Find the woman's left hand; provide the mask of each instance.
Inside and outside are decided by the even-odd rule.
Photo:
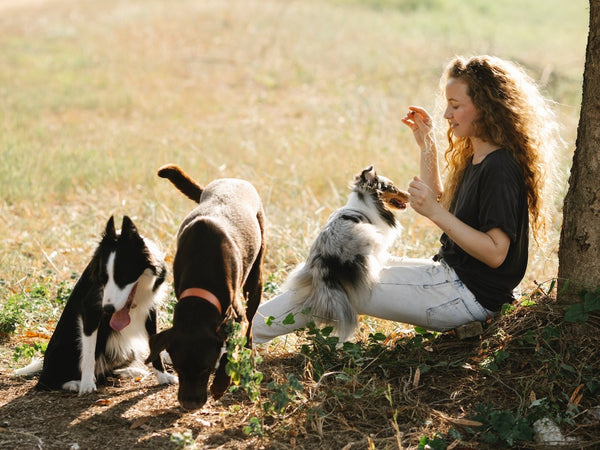
[[[425,182],[418,177],[415,176],[409,185],[408,191],[409,195],[409,204],[416,212],[431,219],[434,214],[443,206],[438,201],[435,193]]]

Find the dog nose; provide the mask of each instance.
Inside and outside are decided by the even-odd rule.
[[[180,405],[186,410],[196,410],[202,408],[202,407],[206,402],[206,400],[198,399],[183,398],[179,398]]]
[[[115,308],[114,306],[109,304],[110,305],[105,305],[103,308],[104,312],[108,314],[113,314],[115,312]]]

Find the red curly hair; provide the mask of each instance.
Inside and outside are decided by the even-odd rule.
[[[458,57],[451,61],[442,77],[441,84],[444,88],[449,78],[462,80],[467,86],[467,92],[479,114],[473,124],[476,137],[509,150],[523,171],[527,194],[531,229],[537,243],[543,241],[548,221],[544,206],[544,186],[546,179],[546,160],[556,145],[554,114],[531,78],[517,65],[492,56],[479,56],[468,59]],[[455,136],[450,126],[447,131],[448,147],[444,154],[448,170],[443,197],[444,204],[449,207],[452,202],[473,153],[471,140],[467,137],[461,138]]]

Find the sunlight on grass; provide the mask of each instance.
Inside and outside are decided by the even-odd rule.
[[[410,103],[434,109],[439,75],[446,62],[455,54],[492,53],[518,61],[545,84],[548,96],[556,100],[568,148],[560,160],[562,170],[557,206],[564,195],[578,117],[587,24],[586,1],[474,2],[354,0],[321,2],[253,1],[180,1],[176,8],[157,0],[125,2],[113,1],[103,3],[59,1],[39,5],[27,13],[16,6],[1,14],[3,66],[0,76],[4,114],[0,139],[0,184],[1,212],[0,295],[17,290],[48,268],[63,278],[82,270],[109,215],[130,215],[144,234],[161,242],[166,251],[172,254],[177,224],[193,205],[154,173],[163,163],[176,162],[203,184],[219,177],[241,177],[255,183],[264,200],[269,223],[266,271],[281,277],[305,256],[309,245],[331,211],[344,203],[352,176],[371,162],[380,172],[404,186],[418,170],[417,150],[409,131],[399,122]],[[440,231],[410,210],[402,216],[403,237],[396,245],[397,253],[418,257],[435,253]],[[526,285],[555,276],[560,219],[557,215],[548,248],[533,254]]]

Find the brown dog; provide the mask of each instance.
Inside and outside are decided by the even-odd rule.
[[[190,178],[177,165],[166,165],[159,169],[158,175],[171,181],[180,191],[199,204],[183,221],[178,231],[176,252],[173,264],[174,286],[178,301],[175,307],[172,327],[152,337],[150,343],[151,353],[148,359],[152,359],[164,349],[170,354],[174,368],[179,377],[178,401],[185,409],[196,409],[202,407],[207,400],[207,388],[210,374],[219,363],[211,387],[212,398],[219,399],[230,385],[230,378],[226,373],[227,354],[221,354],[227,336],[224,330],[226,312],[230,312],[236,320],[247,324],[247,346],[251,347],[251,326],[253,317],[260,303],[262,292],[262,265],[265,248],[264,235],[264,214],[261,200],[255,188],[247,181],[236,179],[217,179],[203,188]]]

